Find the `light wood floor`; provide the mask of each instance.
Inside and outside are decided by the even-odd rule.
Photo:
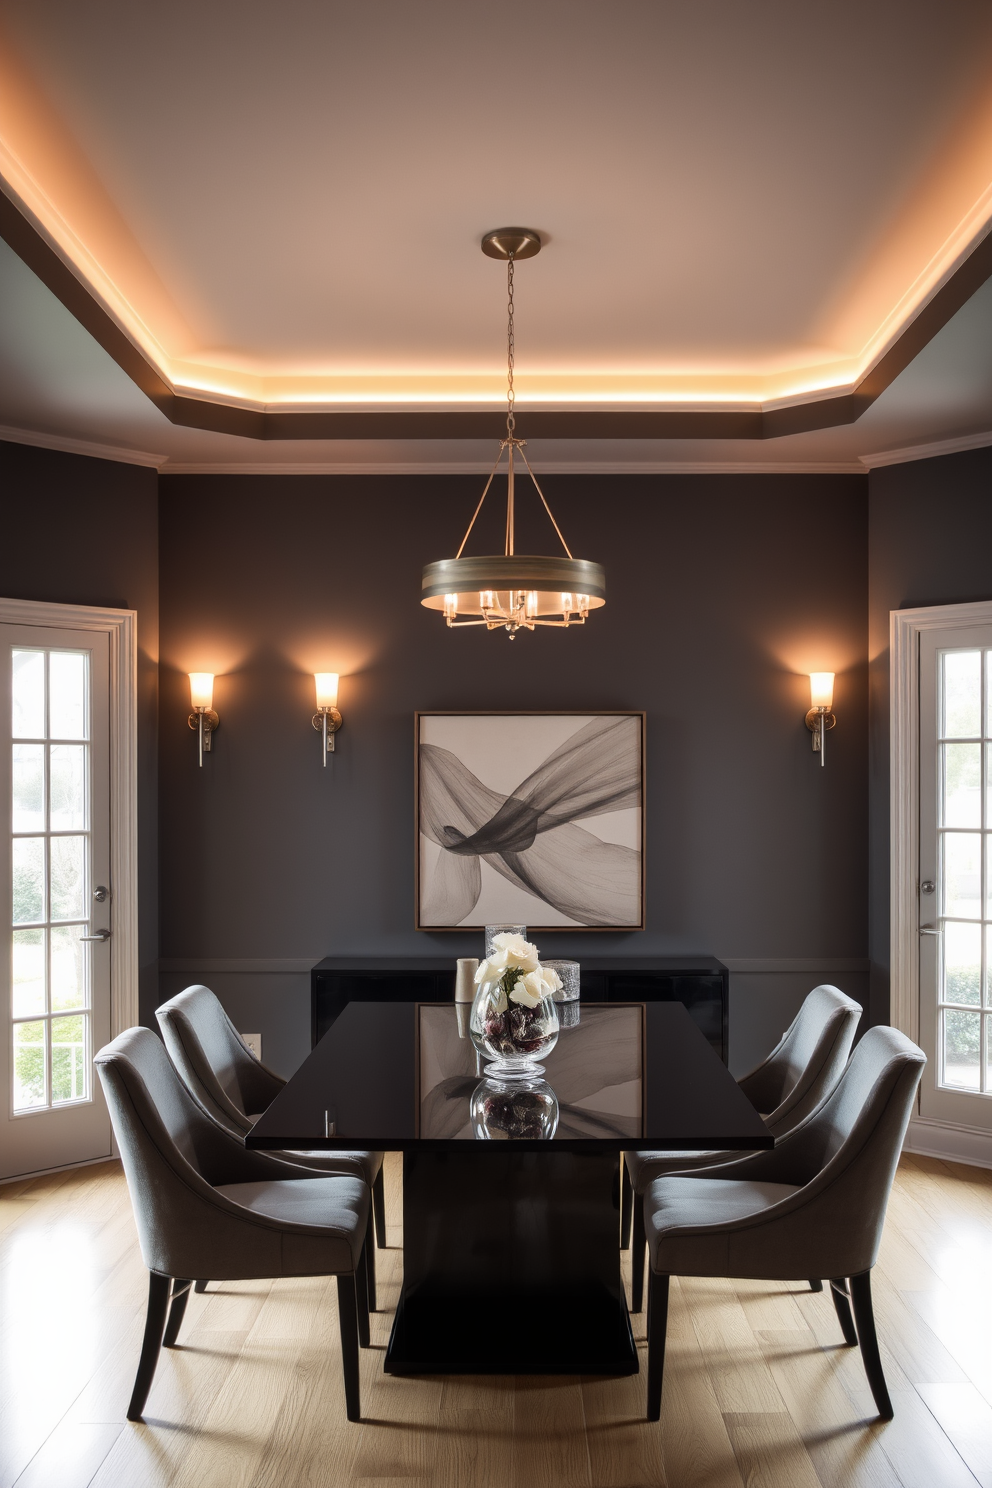
[[[673,1281],[663,1417],[659,1427],[643,1421],[645,1374],[619,1381],[533,1378],[394,1378],[380,1373],[391,1313],[373,1317],[373,1348],[362,1355],[363,1423],[345,1422],[333,1280],[225,1284],[191,1300],[179,1348],[162,1354],[144,1426],[124,1422],[141,1335],[146,1283],[120,1168],[110,1164],[0,1188],[0,1487],[35,1488],[291,1488],[295,1485],[358,1485],[368,1488],[631,1488],[644,1484],[716,1488],[992,1488],[992,1172],[908,1157],[901,1164],[874,1286],[883,1357],[897,1417],[887,1425],[876,1420],[857,1352],[843,1348],[830,1299],[791,1284]],[[380,1304],[395,1302],[402,1252],[379,1253]],[[397,1169],[389,1160],[390,1240],[400,1241]]]

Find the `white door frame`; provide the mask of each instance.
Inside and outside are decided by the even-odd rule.
[[[110,863],[114,900],[114,931],[110,947],[111,981],[111,1037],[138,1023],[137,764],[137,678],[136,611],[0,598],[0,623],[28,625],[105,633],[109,639]]]
[[[923,632],[960,629],[971,625],[992,624],[992,600],[890,611],[890,1000],[891,1023],[919,1043],[920,992],[919,977],[919,912],[918,879],[920,802],[919,755],[920,637]],[[905,1144],[907,1150],[992,1168],[992,1146],[987,1131],[920,1117],[917,1103]]]

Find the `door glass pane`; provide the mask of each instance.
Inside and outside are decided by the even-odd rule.
[[[43,744],[13,744],[12,749],[12,831],[17,832],[45,831],[44,803],[44,763],[45,749]]]
[[[982,824],[981,771],[982,744],[953,743],[942,745],[942,826],[980,829]]]
[[[86,1078],[88,1066],[85,1041],[87,1019],[80,1015],[69,1017],[52,1018],[51,1026],[52,1048],[52,1104],[85,1098],[87,1094]]]
[[[50,678],[49,691],[49,736],[54,739],[84,739],[88,737],[86,698],[87,654],[82,652],[52,651],[49,657]]]
[[[87,958],[85,946],[79,938],[88,931],[85,925],[53,926],[51,930],[51,1004],[53,1012],[88,1006],[86,975]]]
[[[12,993],[13,1013],[14,1017],[23,1017],[46,1012],[46,1002],[45,929],[39,928],[12,932]]]
[[[13,871],[13,920],[15,924],[44,920],[44,838],[19,838],[12,841]]]
[[[969,834],[948,832],[943,835],[943,862],[944,914],[961,918],[981,919],[981,837],[978,833]]]
[[[946,738],[981,737],[981,651],[949,651],[943,654],[942,719],[942,736]]]
[[[14,738],[32,738],[39,739],[45,737],[45,652],[33,651],[13,649],[12,654],[12,733]]]
[[[85,792],[87,757],[86,745],[52,745],[50,753],[50,830],[55,831],[82,829],[87,826]],[[948,746],[953,749],[968,749],[974,746]]]
[[[53,837],[50,842],[51,864],[51,916],[53,920],[82,918],[85,914],[84,900],[85,876],[85,852],[86,838],[79,836],[67,837]]]
[[[944,1028],[944,1083],[955,1088],[976,1091],[980,1089],[980,1034],[981,1014],[948,1010],[943,1012]]]
[[[17,1023],[13,1024],[14,1056],[13,1104],[15,1110],[23,1110],[46,1105],[46,1078],[45,1021]]]
[[[979,1005],[981,1000],[981,955],[982,927],[979,923],[970,924],[948,921],[944,924],[943,945],[943,1001]]]

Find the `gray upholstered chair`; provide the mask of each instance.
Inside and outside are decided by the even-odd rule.
[[[144,1261],[149,1271],[149,1297],[142,1349],[127,1418],[140,1420],[162,1346],[175,1345],[193,1277],[206,1276],[225,1280],[336,1275],[347,1410],[349,1420],[360,1418],[358,1347],[369,1343],[366,1253],[370,1229],[369,1187],[357,1176],[306,1174],[287,1181],[285,1164],[251,1150],[209,1118],[188,1093],[171,1064],[160,1040],[148,1029],[134,1027],[100,1050],[95,1059],[127,1178]]]
[[[924,1053],[898,1030],[878,1026],[865,1033],[831,1096],[773,1149],[686,1176],[666,1176],[653,1180],[643,1200],[651,1270],[648,1304],[648,1418],[656,1421],[660,1413],[670,1275],[790,1280],[826,1276],[846,1344],[859,1346],[880,1417],[891,1419],[892,1409],[881,1365],[872,1310],[870,1272],[877,1257],[887,1202],[925,1061]]]
[[[836,987],[821,984],[808,994],[794,1020],[770,1054],[737,1083],[764,1120],[776,1141],[801,1123],[835,1087],[847,1062],[863,1008]],[[737,1154],[730,1152],[630,1152],[624,1152],[623,1217],[623,1244],[632,1230],[632,1257],[631,1310],[639,1313],[642,1303],[646,1244],[641,1199],[653,1180],[668,1172],[710,1167],[733,1159]],[[817,1291],[822,1286],[817,1279],[810,1282]]]
[[[193,985],[161,1005],[156,1014],[169,1056],[190,1093],[216,1121],[237,1137],[243,1137],[287,1083],[249,1051],[214,993],[203,985]],[[285,1161],[334,1173],[346,1173],[363,1178],[372,1189],[376,1236],[380,1247],[386,1246],[385,1208],[381,1152],[355,1151],[310,1151],[279,1154]]]

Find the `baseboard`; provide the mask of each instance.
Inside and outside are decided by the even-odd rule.
[[[102,1156],[74,1163],[65,1164],[15,1175],[0,1179],[0,1186],[17,1182],[27,1182],[41,1177],[84,1168],[88,1166],[99,1165],[111,1161],[120,1160],[115,1146],[112,1152]]]
[[[992,1134],[975,1128],[964,1128],[920,1117],[911,1119],[904,1145],[904,1151],[914,1154],[992,1169]]]

